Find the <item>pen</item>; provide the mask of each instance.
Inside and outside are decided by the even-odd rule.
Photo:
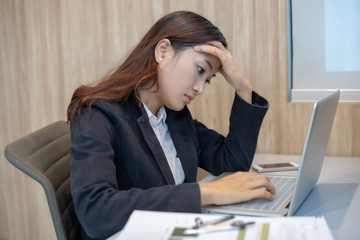
[[[231,215],[230,216],[226,216],[219,219],[212,220],[205,223],[199,218],[199,217],[195,219],[195,223],[196,223],[194,227],[186,229],[183,234],[196,234],[205,232],[209,232],[219,230],[223,230],[230,229],[235,227],[236,228],[242,229],[249,225],[255,224],[255,222],[253,221],[246,222],[244,221],[235,221],[231,223],[226,224],[220,224],[234,218],[234,217],[235,216]]]
[[[234,215],[227,215],[229,216],[225,216],[221,218],[209,221],[202,225],[202,226],[209,225],[215,225],[226,221],[234,218]]]
[[[240,227],[238,228],[242,229],[247,226],[250,225],[255,224],[255,222],[253,221],[246,222],[242,221],[236,221],[232,223],[231,222],[231,226]]]
[[[221,218],[205,222],[205,224],[198,216],[195,220],[195,226],[191,228],[189,228],[183,233],[187,234],[191,234],[209,231],[211,231],[211,229],[215,229],[219,224],[234,218],[236,216],[232,215],[228,215],[228,216],[221,217]],[[227,225],[230,226],[230,225],[231,224]]]

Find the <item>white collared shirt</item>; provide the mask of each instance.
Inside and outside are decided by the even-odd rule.
[[[173,175],[175,182],[175,184],[179,184],[184,182],[185,176],[180,159],[177,157],[177,153],[172,139],[166,123],[166,119],[167,115],[164,106],[159,109],[156,116],[154,116],[144,103],[143,104],[148,116],[150,124],[161,146],[166,157],[168,163]]]

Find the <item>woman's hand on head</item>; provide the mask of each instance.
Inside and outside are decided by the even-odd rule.
[[[212,41],[207,44],[198,45],[194,46],[194,51],[201,52],[212,55],[216,57],[220,60],[221,64],[219,71],[224,77],[235,89],[240,96],[245,100],[250,103],[252,98],[252,89],[251,85],[249,81],[245,76],[240,68],[235,62],[233,58],[231,53],[223,46],[221,42],[216,41]]]
[[[260,174],[253,172],[238,172],[222,178],[216,181],[204,183],[200,183],[201,205],[203,206],[211,204],[220,205],[230,204],[248,201],[252,199],[261,198],[272,200],[275,193],[275,188],[266,175]]]

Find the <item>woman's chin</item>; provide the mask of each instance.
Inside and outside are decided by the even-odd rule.
[[[183,104],[177,105],[172,105],[170,106],[166,105],[167,108],[174,111],[179,111],[183,110],[186,105],[184,102]]]

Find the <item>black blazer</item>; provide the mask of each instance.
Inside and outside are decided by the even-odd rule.
[[[198,166],[215,175],[228,171],[249,170],[255,152],[259,130],[263,119],[268,107],[268,102],[253,91],[253,105],[247,103],[236,94],[231,112],[229,134],[225,137],[209,129],[199,122],[193,119],[187,107],[178,112],[166,109],[167,115],[166,122],[185,173],[185,183],[174,186],[174,179],[162,149],[154,133],[142,104],[132,95],[128,101],[122,103],[102,100],[95,101],[90,110],[86,107],[82,109],[81,114],[71,125],[71,189],[77,216],[83,228],[84,239],[108,237],[122,229],[133,210],[149,210],[183,212],[201,212],[199,185],[196,182],[197,168]]]

